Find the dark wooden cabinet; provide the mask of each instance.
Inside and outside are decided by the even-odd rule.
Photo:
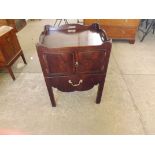
[[[135,41],[135,37],[140,21],[140,19],[84,19],[84,24],[87,25],[94,23],[98,23],[102,26],[100,27],[103,28],[106,32],[109,37],[113,39],[123,39],[127,40],[131,43],[134,43]]]
[[[6,68],[9,72],[13,80],[15,80],[15,77],[12,71],[11,66],[17,59],[20,55],[26,65],[26,61],[22,50],[19,43],[16,35],[16,31],[11,27],[7,26],[0,26],[0,68]]]
[[[93,24],[89,26],[85,26],[77,24],[67,24],[69,25],[64,25],[58,28],[53,27],[48,25],[45,26],[44,30],[40,36],[40,41],[37,45],[37,50],[42,69],[47,87],[49,94],[51,100],[52,106],[56,106],[56,104],[53,93],[52,88],[53,87],[65,92],[78,91],[82,91],[91,89],[95,85],[99,84],[98,92],[97,94],[96,103],[100,103],[108,64],[112,44],[111,40],[107,38],[106,33],[100,29],[98,24]]]

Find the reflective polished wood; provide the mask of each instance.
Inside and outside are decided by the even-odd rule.
[[[77,24],[68,24],[57,28],[47,25],[44,28],[44,30],[40,36],[39,42],[36,46],[40,62],[49,94],[51,100],[52,106],[56,106],[56,104],[53,93],[52,88],[53,87],[65,92],[78,91],[82,91],[91,89],[94,85],[99,84],[99,87],[96,100],[96,103],[100,103],[108,64],[112,44],[111,39],[108,39],[105,31],[100,29],[98,24],[93,24],[89,26],[85,26]]]

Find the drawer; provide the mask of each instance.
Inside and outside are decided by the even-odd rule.
[[[99,24],[104,25],[106,25],[109,26],[107,25],[112,26],[124,26],[133,27],[137,27],[139,24],[140,20],[138,19],[99,19],[98,22],[99,20]]]
[[[99,23],[100,25],[115,26],[126,26],[137,27],[139,25],[140,21],[140,19],[84,19],[84,24],[89,25],[93,23]]]
[[[7,21],[3,19],[0,19],[0,27],[1,25],[4,26],[2,25],[7,25]]]
[[[84,24],[87,25],[91,25],[93,23],[98,23],[98,20],[96,19],[84,19]]]
[[[97,74],[99,75],[73,75],[69,76],[53,77],[46,77],[45,80],[48,80],[51,86],[52,86],[60,90],[61,91],[67,92],[76,91],[82,91],[91,89],[93,86],[104,80],[105,75]]]
[[[135,28],[128,28],[113,26],[103,26],[105,25],[101,26],[101,28],[103,28],[106,32],[109,38],[115,39],[119,38],[120,39],[128,39],[135,38],[135,36],[137,29]]]

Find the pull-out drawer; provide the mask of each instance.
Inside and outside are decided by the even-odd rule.
[[[98,23],[101,25],[112,26],[120,26],[133,27],[137,27],[137,25],[138,25],[140,20],[138,19],[98,19]]]
[[[121,27],[117,26],[108,26],[102,25],[101,27],[106,31],[108,36],[111,38],[116,39],[120,38],[121,39],[126,39],[133,38],[135,36],[137,29],[135,28],[123,27],[119,26]]]
[[[45,81],[46,79],[50,84],[51,86],[56,88],[60,90],[65,92],[76,91],[82,91],[91,89],[93,86],[103,81],[105,77],[105,75],[97,74],[95,75],[75,75],[67,76],[51,77],[45,77]]]

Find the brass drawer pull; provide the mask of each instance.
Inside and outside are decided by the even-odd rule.
[[[76,61],[75,64],[76,67],[80,64]]]
[[[73,84],[71,80],[68,80],[68,83],[72,85],[74,87],[79,86],[83,81],[81,78],[78,84]]]

